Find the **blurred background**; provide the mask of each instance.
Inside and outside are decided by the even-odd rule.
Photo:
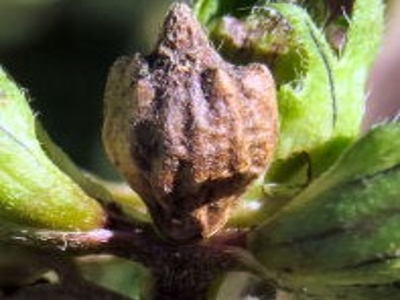
[[[387,17],[388,18],[386,32],[383,41],[381,51],[371,71],[367,89],[368,94],[367,109],[364,120],[364,131],[374,124],[398,117],[400,106],[400,1],[393,0],[389,1],[389,5]]]
[[[148,53],[156,40],[157,32],[167,8],[171,0],[12,0],[0,0],[0,63],[27,92],[32,100],[31,104],[43,124],[54,140],[59,145],[83,168],[109,179],[118,178],[105,157],[101,143],[102,105],[104,87],[108,71],[114,60],[119,56],[136,52]],[[393,1],[393,7],[390,11],[387,32],[380,54],[372,70],[367,89],[369,96],[364,128],[397,115],[400,104],[400,25],[400,1]],[[82,258],[80,265],[88,277],[120,291],[133,298],[137,299],[142,280],[147,280],[146,273],[136,265],[105,257],[100,259]]]
[[[0,63],[28,93],[32,100],[31,105],[54,140],[82,167],[108,178],[116,178],[105,157],[101,144],[102,100],[107,73],[114,60],[119,56],[136,52],[148,52],[156,39],[158,29],[170,0],[73,0],[0,0]]]

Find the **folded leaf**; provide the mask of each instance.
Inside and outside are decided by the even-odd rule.
[[[342,52],[336,55],[328,44],[325,35],[315,27],[306,12],[296,6],[287,4],[276,4],[271,6],[288,20],[292,27],[296,38],[291,46],[293,51],[299,52],[302,68],[297,70],[299,76],[291,82],[281,85],[278,97],[280,105],[281,123],[281,142],[276,157],[282,160],[307,152],[310,157],[310,176],[315,178],[329,167],[346,147],[358,136],[363,115],[365,98],[365,84],[369,68],[379,46],[383,29],[383,3],[379,0],[371,1],[356,1],[354,7],[347,34],[347,42]],[[288,57],[282,56],[277,62],[276,73],[286,72]],[[281,175],[279,169],[269,175],[270,182]]]
[[[23,94],[2,69],[0,69],[0,219],[11,221],[23,225],[44,228],[67,230],[87,230],[101,227],[105,221],[105,214],[99,203],[88,195],[70,178],[59,169],[45,154],[37,138],[36,133],[35,119]]]

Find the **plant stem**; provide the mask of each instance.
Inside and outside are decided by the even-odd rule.
[[[116,231],[104,229],[85,232],[63,232],[27,229],[19,229],[11,227],[4,227],[0,229],[0,240],[10,240],[35,249],[42,249],[56,255],[68,254],[77,255],[100,253],[107,253],[122,257],[141,263],[147,267],[153,275],[154,281],[152,297],[153,300],[183,299],[188,300],[204,299],[216,277],[230,270],[255,271],[250,255],[245,251],[246,237],[247,232],[243,231],[225,232],[211,239],[188,245],[174,245],[160,238],[150,225]]]

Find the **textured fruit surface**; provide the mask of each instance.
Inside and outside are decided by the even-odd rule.
[[[105,120],[103,136],[107,151],[113,162],[131,185],[144,199],[159,229],[175,240],[188,240],[212,235],[224,225],[234,202],[254,179],[264,172],[272,156],[277,140],[277,110],[274,81],[267,68],[259,63],[246,66],[235,66],[224,61],[210,44],[203,30],[186,5],[176,3],[166,17],[156,49],[148,56],[137,55],[132,58],[120,58],[112,68],[107,85],[105,99]]]

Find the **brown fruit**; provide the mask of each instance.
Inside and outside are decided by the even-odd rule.
[[[137,55],[132,58],[122,58],[117,61],[110,72],[105,94],[105,120],[103,137],[107,152],[114,164],[125,177],[135,191],[139,193],[146,203],[158,229],[169,238],[178,242],[186,242],[197,238],[210,236],[219,230],[226,222],[233,204],[251,182],[264,172],[271,159],[277,140],[277,111],[274,81],[267,67],[258,63],[246,66],[235,66],[224,61],[210,44],[203,30],[186,5],[175,3],[166,17],[156,49],[148,56]]]

